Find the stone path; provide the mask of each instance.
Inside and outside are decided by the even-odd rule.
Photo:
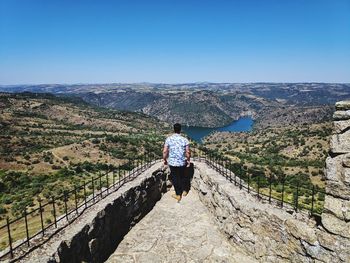
[[[192,190],[187,197],[184,197],[179,204],[171,196],[172,191],[167,192],[149,214],[144,217],[125,237],[116,250],[106,262],[135,263],[158,263],[169,262],[173,263],[206,262],[220,262],[224,263],[237,262],[256,262],[237,249],[233,247],[219,231],[216,226],[207,209],[200,201],[196,192]]]

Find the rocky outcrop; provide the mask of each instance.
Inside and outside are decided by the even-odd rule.
[[[325,207],[322,219],[323,226],[330,232],[350,239],[350,101],[342,101],[337,103],[336,104],[336,110],[334,114],[334,129],[330,144],[330,155],[326,161],[326,191],[327,195],[325,201]]]

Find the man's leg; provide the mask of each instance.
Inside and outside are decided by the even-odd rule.
[[[182,181],[183,189],[184,192],[188,193],[190,189],[190,178],[189,169],[190,169],[189,167],[185,167],[184,170],[184,176]]]
[[[180,190],[182,195],[183,191],[186,191],[185,184],[185,179],[186,181],[185,175],[186,177],[185,172],[185,166],[181,166],[183,167],[179,167],[179,192]]]
[[[180,184],[180,172],[179,168],[181,167],[168,166],[170,167],[171,174],[171,178],[175,191],[176,195],[177,195],[181,196],[182,192],[182,188]]]

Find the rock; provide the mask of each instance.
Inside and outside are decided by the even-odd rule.
[[[348,185],[346,186],[350,187],[350,168],[344,168],[343,171],[342,175],[342,179],[345,185]]]
[[[336,134],[332,135],[330,142],[330,149],[332,153],[340,154],[341,153],[350,153],[350,130],[347,131],[341,134]]]
[[[334,121],[333,135],[334,134],[340,134],[342,133],[350,127],[350,119],[348,120],[338,121]]]
[[[350,110],[350,100],[345,100],[347,101],[342,101],[336,102],[335,106],[336,110]]]
[[[328,231],[332,233],[343,237],[350,238],[350,222],[348,222],[344,221],[329,213],[326,212],[322,214],[322,223],[323,225],[327,230]]]
[[[285,225],[288,232],[296,238],[299,239],[304,240],[308,243],[310,244],[314,244],[317,242],[317,238],[315,232],[315,230],[311,228],[304,223],[293,219],[290,219],[285,221]]]
[[[114,263],[135,263],[135,261],[132,255],[116,254],[115,253],[111,259]]]
[[[325,211],[326,212],[330,213],[337,217],[338,219],[343,220],[349,221],[350,219],[350,201],[345,200],[331,196],[327,196],[324,207]]]
[[[350,169],[350,154],[345,154],[343,155],[342,156],[342,163],[343,167],[349,167]]]
[[[336,237],[335,235],[332,235],[324,231],[322,231],[318,230],[317,235],[318,241],[320,245],[328,249],[328,250],[335,251],[340,247]]]
[[[327,157],[326,160],[326,172],[325,174],[326,180],[331,181],[339,182],[341,179],[340,175],[343,169],[343,164],[342,166],[343,161],[342,156],[337,156],[333,158],[331,157]]]
[[[334,256],[323,248],[324,247],[320,246],[318,242],[314,245],[311,245],[304,241],[302,239],[301,242],[307,252],[311,257],[319,260],[323,262],[330,262],[334,261]]]
[[[350,118],[350,110],[346,110],[348,111],[337,111],[333,114],[333,118],[335,121],[342,120],[349,120]]]

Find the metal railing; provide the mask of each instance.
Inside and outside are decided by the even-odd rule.
[[[45,202],[38,200],[38,207],[30,212],[25,209],[22,216],[12,220],[7,217],[6,224],[0,227],[0,235],[7,235],[8,247],[0,256],[0,260],[8,258],[13,258],[15,251],[26,245],[30,248],[33,239],[51,235],[55,233],[72,222],[78,217],[88,208],[118,189],[127,182],[135,178],[145,170],[151,166],[155,161],[150,154],[146,154],[141,160],[130,160],[117,168],[108,170],[96,177],[91,177],[91,180],[85,182],[81,185],[75,186],[73,190],[65,192],[61,195],[50,199]],[[234,167],[231,160],[215,152],[203,149],[199,150],[195,148],[192,153],[193,159],[205,163],[218,172],[240,189],[245,190],[249,193],[255,194],[258,199],[277,204],[281,208],[288,206],[296,211],[301,210],[309,211],[311,215],[319,216],[322,212],[324,198],[326,193],[322,190],[314,186],[310,189],[298,184],[296,185],[286,184],[285,180],[281,181],[276,180],[273,176],[267,177],[260,175],[249,175],[245,177],[234,172]],[[16,231],[22,233],[15,243],[12,229],[15,227]],[[63,206],[63,210],[58,209],[59,205]],[[323,198],[319,198],[321,194]]]
[[[293,209],[295,212],[302,211],[307,211],[312,216],[318,217],[322,214],[326,192],[317,186],[313,185],[310,188],[306,187],[299,183],[293,184],[286,181],[286,177],[280,180],[273,175],[267,177],[260,174],[255,175],[251,174],[244,176],[235,173],[233,163],[231,160],[216,152],[207,150],[201,150],[195,149],[193,152],[194,159],[205,163],[215,170],[240,189],[244,190],[255,195],[260,200],[264,200],[270,203],[273,203],[281,208]]]
[[[0,226],[0,239],[3,243],[7,238],[7,248],[1,252],[0,261],[10,258],[13,259],[16,251],[23,252],[23,246],[29,247],[36,245],[57,232],[71,223],[83,213],[87,209],[118,189],[127,182],[131,181],[156,162],[155,158],[147,153],[141,159],[129,160],[119,167],[110,169],[99,173],[97,177],[92,176],[91,180],[85,181],[80,185],[74,186],[74,190],[66,191],[61,196],[53,196],[49,199],[45,201],[38,199],[38,207],[29,212],[27,207],[23,210],[23,214],[19,217],[12,219],[6,218],[6,224]]]

